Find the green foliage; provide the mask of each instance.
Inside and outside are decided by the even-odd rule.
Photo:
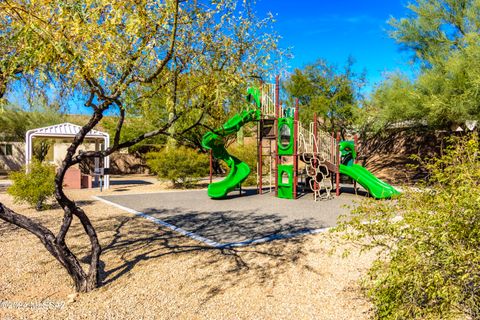
[[[409,3],[407,7],[411,12],[409,16],[399,19],[391,18],[390,23],[394,29],[391,34],[403,47],[414,52],[416,59],[421,62],[424,67],[428,67],[444,60],[449,57],[452,52],[461,50],[474,39],[478,40],[478,31],[480,27],[480,6],[477,0],[416,0]]]
[[[422,122],[435,127],[448,128],[452,125],[461,125],[467,120],[480,120],[480,106],[478,102],[480,98],[480,46],[471,46],[454,53],[442,63],[437,63],[429,69],[425,69],[414,82],[399,75],[393,75],[377,87],[369,103],[374,109],[366,109],[366,115],[374,118],[378,125],[405,121]]]
[[[159,152],[152,152],[147,154],[147,164],[154,173],[158,175],[159,178],[170,180],[176,187],[190,187],[201,178],[207,176],[209,173],[209,157],[190,148],[179,146],[181,147],[169,148],[165,148]]]
[[[418,98],[415,94],[415,88],[414,83],[400,74],[393,74],[377,87],[370,100],[369,107],[365,110],[363,110],[367,116],[377,115],[375,121],[378,128],[392,123],[396,123],[409,120],[422,120],[425,115],[425,111],[420,103]]]
[[[8,30],[0,35],[0,94],[7,84],[12,88],[5,96],[14,95],[28,82],[33,92],[39,88],[48,88],[49,95],[60,96],[66,101],[85,101],[89,107],[102,104],[116,115],[120,109],[126,113],[126,120],[120,138],[120,143],[167,126],[173,119],[177,119],[170,129],[169,134],[192,145],[199,144],[199,130],[190,135],[187,129],[201,119],[203,124],[213,128],[224,122],[231,110],[242,108],[246,88],[241,86],[253,76],[265,77],[275,68],[279,68],[283,52],[277,47],[278,37],[272,27],[275,18],[270,14],[263,18],[256,15],[255,2],[222,0],[218,1],[142,1],[133,3],[87,0],[75,6],[59,1],[36,0],[27,2],[15,1],[0,4],[0,30]],[[106,120],[104,125],[113,135],[117,127],[116,119]],[[149,138],[144,144],[163,144],[165,139]]]
[[[381,248],[377,259],[369,272],[369,277],[365,282],[368,294],[375,305],[377,319],[441,319],[468,316],[477,320],[480,316],[480,237],[480,147],[478,136],[472,135],[461,139],[457,138],[451,141],[451,146],[441,158],[428,161],[424,164],[430,173],[428,185],[421,186],[415,190],[406,190],[397,201],[377,201],[366,199],[335,230],[346,232],[346,239],[360,243],[363,249]]]
[[[418,77],[413,81],[397,75],[389,78],[376,89],[369,104],[375,108],[373,117],[380,123],[410,120],[426,123],[434,127],[447,128],[463,124],[467,120],[480,120],[480,108],[478,102],[480,98],[480,67],[479,63],[480,53],[480,37],[478,31],[480,27],[480,6],[477,0],[417,0],[408,5],[411,14],[402,19],[391,19],[390,23],[393,28],[391,35],[402,47],[414,53],[414,59],[420,67]]]
[[[468,46],[458,51],[453,52],[448,58],[441,63],[437,63],[430,69],[425,71],[418,79],[416,85],[416,95],[419,97],[428,117],[427,122],[445,127],[454,124],[458,125],[463,124],[465,120],[480,120],[480,106],[479,102],[480,96],[480,43]]]
[[[13,105],[8,105],[2,110],[0,110],[0,139],[11,141],[24,141],[26,132],[31,129],[38,128],[65,122],[66,116],[61,111],[58,106],[38,106],[28,110],[23,109]]]
[[[44,162],[50,150],[54,145],[55,144],[55,140],[51,139],[34,139],[33,142],[33,146],[32,150],[33,156],[37,161]]]
[[[7,189],[7,193],[11,195],[16,202],[26,203],[40,211],[45,208],[45,202],[54,195],[55,189],[55,169],[52,165],[43,164],[35,159],[29,167],[28,174],[24,170],[16,172],[12,172],[9,177],[14,183]]]
[[[351,127],[355,120],[359,105],[360,91],[365,81],[363,74],[359,75],[353,71],[353,66],[354,62],[351,57],[342,69],[323,60],[319,60],[314,63],[306,65],[303,69],[296,69],[285,85],[286,90],[292,99],[297,97],[301,105],[300,114],[301,119],[306,122],[312,121],[314,112],[323,119],[323,129],[328,131],[339,130],[343,132]]]

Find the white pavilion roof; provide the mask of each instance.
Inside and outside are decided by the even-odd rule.
[[[80,131],[82,127],[69,123],[61,123],[63,124],[54,125],[46,127],[29,130],[27,133],[27,136],[46,137],[73,137],[77,135]],[[107,133],[95,130],[91,130],[86,136],[86,138],[104,138],[110,135]]]

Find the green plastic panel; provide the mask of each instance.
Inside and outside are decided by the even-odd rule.
[[[346,141],[341,141],[340,144],[340,149],[342,160],[342,164],[346,165],[347,166],[351,166],[355,164],[355,160],[357,156],[355,149],[355,142],[350,140]]]
[[[399,195],[401,193],[392,186],[385,182],[379,179],[366,169],[360,165],[354,164],[351,166],[347,166],[340,163],[339,169],[341,174],[347,175],[355,180],[367,190],[374,198],[378,199],[382,199],[391,198]]]
[[[278,196],[279,198],[288,199],[293,199],[293,165],[279,165],[278,168]]]
[[[292,156],[294,151],[294,118],[279,118],[278,121],[278,154],[286,156]]]

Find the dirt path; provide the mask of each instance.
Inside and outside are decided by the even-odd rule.
[[[72,197],[82,203],[97,229],[104,251],[102,258],[102,276],[104,285],[92,293],[75,296],[70,279],[34,236],[0,221],[0,319],[237,319],[367,319],[371,306],[363,297],[357,282],[373,259],[372,255],[359,255],[354,252],[348,259],[341,259],[341,252],[329,256],[332,244],[325,235],[319,234],[230,250],[220,250],[211,248],[118,209],[92,199],[96,190],[70,192]],[[10,197],[0,192],[0,201],[22,213],[40,220],[50,227],[57,228],[62,214],[58,209],[40,213],[19,205],[14,205]],[[88,241],[76,220],[67,240],[74,252],[86,262]],[[148,192],[157,192],[165,186],[154,183],[150,185],[121,185],[104,194],[118,194]]]

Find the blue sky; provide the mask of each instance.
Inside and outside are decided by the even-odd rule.
[[[386,21],[391,17],[405,17],[408,11],[405,7],[407,1],[401,0],[339,0],[335,1],[321,0],[285,1],[259,0],[257,6],[260,16],[270,12],[276,14],[277,23],[275,28],[283,38],[280,43],[282,47],[291,47],[294,57],[289,63],[292,69],[321,58],[337,64],[343,65],[351,54],[355,59],[357,71],[367,70],[368,88],[370,88],[380,81],[385,73],[399,70],[411,75],[412,73],[408,53],[400,52],[399,47],[386,33],[390,28]]]
[[[382,80],[384,74],[388,72],[401,71],[411,76],[414,75],[413,69],[409,64],[409,53],[400,52],[399,47],[388,35],[389,26],[386,21],[392,16],[397,18],[405,16],[409,12],[405,7],[408,0],[302,0],[295,1],[279,0],[258,0],[257,9],[260,16],[264,16],[269,12],[275,14],[276,20],[275,28],[282,37],[280,44],[283,48],[291,47],[294,58],[288,62],[291,70],[321,58],[340,65],[344,65],[350,55],[356,59],[356,70],[360,72],[366,69],[368,83],[364,91],[367,95],[376,84]],[[76,100],[72,111],[83,113],[87,111]]]

